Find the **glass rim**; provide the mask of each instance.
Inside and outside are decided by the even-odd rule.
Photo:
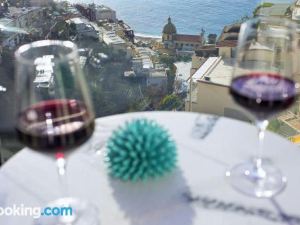
[[[70,49],[70,52],[66,54],[65,54],[64,58],[59,59],[58,61],[66,61],[71,60],[77,57],[77,45],[74,43],[70,41],[52,40],[40,40],[27,44],[23,45],[18,48],[15,53],[15,57],[17,60],[18,61],[24,64],[30,65],[34,65],[34,60],[29,59],[25,58],[22,54],[28,51],[33,48],[37,48],[51,46],[58,46]]]
[[[291,28],[299,29],[300,28],[298,24],[295,22],[286,18],[279,18],[271,16],[267,16],[261,15],[260,16],[254,17],[247,20],[243,23],[242,22],[242,26],[245,26],[253,23],[259,21],[264,21],[270,23],[271,25],[274,24],[280,24],[284,25],[291,26]]]

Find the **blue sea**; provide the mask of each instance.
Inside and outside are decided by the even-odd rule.
[[[127,23],[139,34],[156,36],[161,35],[162,30],[167,21],[167,19],[170,15],[177,28],[178,33],[191,34],[200,34],[202,27],[206,32],[206,34],[213,33],[219,34],[225,25],[236,22],[243,16],[249,16],[258,4],[262,2],[261,0],[93,0],[71,0],[71,2],[80,2],[102,4],[109,6],[117,11],[117,17],[123,20]],[[293,0],[270,0],[274,2],[290,2]]]

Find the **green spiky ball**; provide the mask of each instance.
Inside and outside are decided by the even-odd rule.
[[[106,160],[108,164],[109,172],[112,177],[126,181],[135,181],[146,180],[149,178],[156,178],[162,176],[173,169],[176,165],[177,156],[176,145],[166,130],[155,122],[147,119],[136,119],[131,122],[127,122],[124,127],[122,127],[115,131],[107,143],[107,151]]]

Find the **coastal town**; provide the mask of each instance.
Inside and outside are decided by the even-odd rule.
[[[220,34],[208,33],[200,27],[198,34],[181,34],[174,23],[171,17],[166,17],[166,23],[162,30],[161,38],[137,36],[132,28],[124,21],[119,19],[116,11],[107,6],[92,4],[72,4],[66,1],[55,2],[51,0],[44,1],[32,0],[0,0],[0,72],[1,76],[0,91],[1,95],[5,96],[5,111],[8,116],[13,109],[13,97],[14,69],[14,51],[20,46],[33,41],[46,39],[71,40],[77,44],[80,59],[80,63],[89,86],[97,117],[126,112],[165,110],[202,112],[249,121],[241,109],[236,105],[228,94],[234,60],[241,23],[248,18],[242,18],[237,22],[225,26]],[[272,122],[270,129],[288,138],[295,143],[300,143],[299,103],[296,106]],[[265,3],[257,7],[251,16],[264,15],[290,19],[300,23],[300,0],[290,4],[281,4]],[[55,84],[52,73],[43,68],[37,75],[34,81],[35,87],[48,94],[52,94]],[[8,119],[2,126],[10,126]]]

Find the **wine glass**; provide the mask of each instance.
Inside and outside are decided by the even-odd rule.
[[[93,135],[95,117],[90,98],[83,74],[80,67],[79,58],[76,45],[69,41],[44,40],[21,46],[15,53],[16,59],[16,82],[17,104],[17,115],[16,128],[19,140],[32,150],[55,158],[59,176],[61,181],[65,183],[66,163],[65,156],[87,141]],[[57,224],[57,220],[62,224],[78,224],[78,217],[87,217],[92,211],[93,207],[86,202],[65,196],[66,198],[55,201],[50,205],[65,206],[70,206],[73,210],[73,215],[69,217],[56,217],[53,223],[47,222],[47,224]],[[41,222],[43,218],[37,224],[46,224]],[[68,194],[64,191],[64,195]]]
[[[269,118],[290,107],[296,101],[296,85],[294,81],[295,69],[294,63],[295,57],[295,52],[297,48],[296,41],[296,24],[285,19],[258,17],[250,20],[242,24],[240,32],[237,53],[237,57],[230,89],[230,93],[236,103],[248,111],[253,118],[258,129],[259,146],[257,156],[249,161],[235,166],[230,170],[225,173],[234,188],[239,191],[247,195],[260,198],[269,198],[281,192],[286,186],[287,180],[280,170],[272,164],[271,160],[263,157],[263,142]]]

